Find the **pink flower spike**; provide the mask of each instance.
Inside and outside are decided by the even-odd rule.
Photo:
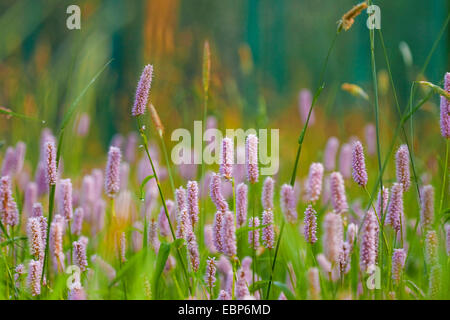
[[[247,197],[248,189],[246,184],[242,183],[241,183],[237,186],[236,195],[236,218],[237,226],[239,227],[243,226],[246,222],[247,218],[247,211],[248,201]]]
[[[121,152],[119,148],[111,146],[109,150],[107,163],[105,175],[105,191],[108,197],[113,198],[116,196],[120,189],[120,172]]]
[[[324,169],[322,164],[320,163],[312,163],[310,167],[309,172],[307,183],[307,196],[309,201],[314,203],[315,202],[319,199],[322,189],[322,184]]]
[[[54,185],[56,184],[57,176],[56,155],[56,150],[55,143],[50,141],[47,141],[44,146],[45,154],[45,165],[46,172],[45,170],[47,184],[50,185]]]
[[[220,172],[222,176],[223,177],[228,180],[232,179],[233,171],[234,155],[234,151],[233,140],[227,137],[225,137],[222,141],[222,145],[220,163]]]
[[[253,228],[254,227],[258,229],[252,230],[251,229],[248,233],[248,240],[250,247],[254,250],[256,250],[260,245],[260,230],[258,227],[260,226],[260,222],[258,217],[251,217],[249,220],[249,228]]]
[[[195,181],[189,181],[187,184],[187,205],[188,213],[191,219],[192,229],[198,221],[199,209],[199,204],[198,206],[199,198],[199,194],[198,183]]]
[[[223,253],[228,256],[231,257],[235,256],[237,252],[236,243],[236,236],[235,229],[234,216],[231,211],[227,211],[223,216],[222,227],[222,243]]]
[[[274,205],[273,206],[274,188],[274,179],[269,176],[265,179],[262,191],[262,205],[264,210],[269,210],[273,209]]]
[[[149,64],[145,66],[140,78],[137,88],[135,98],[134,104],[132,110],[132,115],[136,117],[144,114],[145,112],[151,86],[153,74],[153,66]]]
[[[70,179],[63,179],[65,180],[60,180],[59,191],[59,198],[58,196],[59,204],[59,211],[68,221],[72,219],[73,208],[72,207],[72,184]]]
[[[294,194],[294,190],[292,186],[288,184],[284,184],[281,188],[281,205],[282,211],[284,214],[288,222],[293,223],[295,223],[297,219],[296,202]]]
[[[360,141],[357,141],[353,143],[352,156],[352,168],[353,168],[352,172],[354,181],[362,187],[366,187],[368,178],[365,162],[363,147]]]
[[[250,183],[255,184],[258,180],[259,175],[258,162],[258,137],[253,134],[249,134],[246,139],[246,145],[245,154],[247,173],[247,177]]]
[[[338,172],[333,172],[330,176],[331,201],[334,209],[339,215],[348,211],[348,205],[346,196],[345,191],[344,181],[342,175]]]
[[[441,133],[444,138],[449,139],[450,137],[450,101],[448,100],[443,96],[441,96],[440,99],[440,121]],[[444,82],[444,89],[448,92],[450,92],[450,74],[448,71],[445,75]]]
[[[309,243],[314,244],[317,240],[316,231],[317,233],[317,216],[316,212],[310,204],[305,211],[304,224],[304,232],[305,240]]]
[[[406,192],[409,188],[411,183],[410,182],[410,178],[409,161],[410,161],[408,148],[407,145],[401,145],[398,150],[396,154],[396,174],[397,182],[401,183],[403,187],[403,192]]]

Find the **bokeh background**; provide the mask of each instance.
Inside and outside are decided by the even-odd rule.
[[[201,64],[204,40],[210,41],[212,57],[212,75],[208,114],[216,115],[220,129],[236,127],[259,127],[280,128],[282,159],[294,157],[296,140],[303,124],[298,111],[298,93],[301,88],[316,89],[321,66],[336,29],[336,21],[358,1],[344,0],[229,0],[225,1],[207,0],[103,0],[78,1],[70,0],[0,0],[0,106],[44,120],[46,124],[18,119],[0,119],[0,139],[5,146],[24,139],[28,146],[28,158],[38,157],[37,137],[44,126],[56,131],[66,110],[99,69],[109,60],[114,60],[80,102],[79,111],[90,115],[91,128],[82,146],[67,143],[63,152],[66,159],[81,153],[85,164],[97,164],[101,154],[101,162],[113,136],[117,133],[127,134],[136,128],[129,114],[137,81],[144,64],[154,64],[154,79],[151,92],[151,100],[158,110],[168,133],[181,126],[192,130],[194,120],[202,120]],[[348,32],[343,32],[339,37],[326,74],[326,87],[318,102],[315,123],[311,128],[303,156],[314,161],[330,135],[335,135],[343,140],[362,134],[365,123],[374,116],[371,106],[341,90],[341,83],[348,82],[358,84],[372,97],[369,37],[364,14]],[[411,83],[417,76],[449,12],[449,1],[397,0],[374,2],[381,7],[381,24],[401,107],[406,107]],[[449,69],[449,32],[444,29],[444,36],[439,43],[425,72],[425,78],[438,84]],[[430,136],[438,134],[438,98],[434,97],[415,117],[416,132],[426,131]],[[392,91],[381,83],[381,126],[389,127],[396,123]],[[75,3],[81,7],[81,30],[67,30],[66,25],[66,7]],[[382,76],[386,74],[384,57],[377,36],[376,43],[377,66]],[[408,65],[399,47],[402,42],[408,45],[413,63]],[[66,161],[68,171],[80,169],[75,162]],[[69,141],[77,140],[74,130],[66,134]],[[165,136],[170,148],[170,135]],[[426,137],[422,137],[421,144],[426,143]],[[308,167],[301,167],[303,175]]]

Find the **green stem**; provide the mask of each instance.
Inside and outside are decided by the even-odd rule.
[[[173,240],[176,240],[175,234],[166,204],[165,198],[163,194],[162,190],[156,170],[149,151],[148,146],[147,138],[143,129],[140,121],[140,117],[138,115],[137,120],[140,134],[142,138],[145,151],[150,163],[153,173],[158,189],[160,197],[170,229],[172,236]],[[183,261],[178,247],[176,247],[177,254],[184,273],[189,292],[191,295],[192,291],[190,284],[188,273],[185,265]]]
[[[42,269],[41,284],[43,283],[46,267],[48,268],[49,252],[49,246],[50,228],[52,220],[53,215],[53,211],[55,194],[55,185],[50,185],[49,200],[49,214],[47,224],[47,233],[45,250],[44,255],[43,267]],[[48,269],[47,276],[47,283],[49,280],[49,271]]]
[[[443,179],[441,190],[440,202],[439,209],[439,213],[441,216],[442,212],[444,200],[444,198],[446,187],[446,182],[448,166],[449,150],[449,143],[450,139],[446,139],[446,153],[444,165],[444,170]]]

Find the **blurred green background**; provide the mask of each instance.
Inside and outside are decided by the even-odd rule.
[[[192,129],[192,121],[202,119],[201,61],[204,41],[210,40],[212,55],[212,80],[209,113],[218,116],[220,126],[252,126],[257,122],[262,104],[266,108],[263,124],[269,119],[292,122],[292,128],[300,130],[301,123],[297,111],[297,96],[301,88],[315,89],[323,61],[336,29],[336,21],[358,1],[347,0],[226,0],[155,0],[151,1],[97,0],[88,1],[38,0],[0,0],[0,106],[46,120],[46,125],[56,131],[67,108],[99,69],[110,59],[114,60],[82,100],[79,109],[91,115],[90,149],[104,152],[116,132],[126,133],[136,128],[129,115],[137,81],[144,64],[154,64],[154,77],[151,98],[168,130],[182,126]],[[422,0],[375,1],[381,8],[381,26],[402,108],[406,106],[412,80],[417,76],[449,12],[449,2],[444,0],[423,1]],[[330,121],[363,103],[339,89],[343,82],[355,83],[371,94],[370,48],[366,18],[364,14],[357,18],[353,27],[339,36],[326,75],[326,88],[319,102],[319,109]],[[41,124],[19,120],[1,121],[0,133],[7,144],[20,140],[33,141],[42,129]],[[449,68],[449,33],[446,29],[425,73],[427,80],[438,83]],[[66,25],[66,7],[77,3],[81,9],[81,30],[67,30]],[[413,60],[412,66],[406,66],[398,45],[403,41],[409,46]],[[379,70],[387,68],[377,36],[377,66]],[[285,110],[296,117],[281,117]],[[26,130],[12,130],[19,126],[26,126]]]

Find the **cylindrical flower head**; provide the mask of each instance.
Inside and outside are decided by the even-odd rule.
[[[11,181],[9,176],[3,176],[0,180],[0,217],[4,225],[14,226],[18,224],[19,220],[17,205],[12,196],[12,192]]]
[[[197,272],[199,268],[199,257],[198,246],[194,232],[190,229],[187,234],[186,239],[189,258],[189,259],[191,263],[192,271]]]
[[[176,234],[176,238],[179,239],[185,239],[187,234],[192,228],[191,219],[188,213],[186,208],[184,208],[180,213],[178,217]]]
[[[361,231],[360,250],[360,265],[361,271],[365,272],[369,267],[375,266],[376,262],[377,254],[378,250],[377,246],[378,242],[377,240],[378,234],[378,228],[379,230],[377,219],[373,210],[369,210],[363,223],[363,226]]]
[[[224,214],[225,213],[221,211],[217,211],[215,215],[214,223],[213,228],[213,242],[217,251],[221,253],[223,249],[222,236],[222,223]]]
[[[220,291],[217,301],[218,300],[231,300],[231,296],[227,291],[223,290]]]
[[[394,249],[393,255],[392,258],[392,278],[395,284],[398,285],[400,284],[403,269],[405,265],[406,259],[406,254],[405,250],[402,248],[400,249]]]
[[[84,212],[83,208],[79,207],[75,209],[72,226],[71,225],[71,230],[72,234],[76,235],[80,235],[81,234]]]
[[[53,221],[50,226],[50,248],[54,266],[56,270],[64,270],[64,263],[63,242],[64,226],[62,222],[64,218],[60,215],[56,215]]]
[[[374,155],[376,152],[376,130],[375,126],[371,123],[365,126],[365,138],[367,147],[367,151],[369,155]]]
[[[199,209],[198,203],[199,201],[199,194],[198,183],[195,181],[189,181],[187,184],[187,207],[189,215],[191,219],[192,227],[193,228],[198,221]]]
[[[440,99],[440,121],[441,133],[444,138],[449,139],[450,137],[450,101],[448,100],[443,96],[441,96]],[[448,71],[445,75],[444,83],[444,87],[447,92],[450,92],[450,74]]]
[[[316,300],[320,299],[320,287],[319,272],[318,268],[309,268],[307,276],[308,276],[309,289],[309,293],[310,297],[312,300]]]
[[[348,211],[348,205],[346,196],[345,191],[344,181],[342,175],[338,172],[333,172],[330,176],[330,181],[331,199],[332,205],[336,213],[340,214],[344,213]]]
[[[258,137],[253,134],[249,134],[246,139],[245,156],[246,169],[247,173],[247,178],[249,182],[253,184],[257,182],[259,177],[258,158]]]
[[[258,228],[254,230],[250,230],[248,233],[248,240],[250,247],[251,248],[255,250],[260,246],[260,231],[258,227],[260,226],[260,222],[258,217],[251,217],[249,220],[249,228],[254,228],[252,227]]]
[[[325,215],[323,226],[324,230],[323,240],[324,252],[327,259],[333,264],[337,264],[339,261],[342,249],[343,241],[343,225],[341,215],[331,212]]]
[[[427,185],[422,188],[421,193],[421,224],[423,229],[427,229],[433,225],[434,215],[434,189],[432,185]]]
[[[158,227],[156,221],[152,220],[151,220],[148,227],[148,242],[151,248],[157,253],[158,253],[160,245],[160,242],[158,237],[158,233],[157,231]]]
[[[29,289],[32,296],[36,296],[40,294],[41,292],[41,283],[42,269],[42,265],[40,261],[32,260],[31,260],[29,264],[28,273],[27,284]]]
[[[250,293],[247,284],[245,274],[245,272],[242,268],[237,271],[236,278],[237,278],[236,282],[236,286],[235,290],[236,294],[236,298],[239,300],[244,300],[248,295],[249,297]]]
[[[245,225],[247,218],[247,211],[248,201],[247,197],[248,189],[246,184],[242,183],[241,183],[237,186],[236,195],[236,218],[237,226],[240,227],[244,225]]]
[[[30,250],[31,255],[38,261],[42,261],[44,257],[44,241],[42,238],[42,233],[40,221],[39,217],[31,217],[28,221],[27,228],[28,238]]]
[[[211,225],[205,225],[204,230],[204,241],[205,245],[212,254],[214,254],[217,252],[216,248],[214,244],[213,231],[213,226]]]
[[[208,289],[209,287],[210,291],[215,285],[216,280],[215,275],[216,274],[215,257],[210,257],[207,259],[206,266],[206,270],[205,281]]]
[[[352,164],[352,148],[350,144],[346,143],[342,145],[341,150],[339,156],[339,170],[345,179],[346,179],[350,178],[351,174]]]
[[[220,161],[220,172],[222,176],[226,179],[230,180],[231,179],[233,174],[234,152],[233,140],[229,138],[225,137],[222,141],[222,145]]]
[[[316,231],[317,233],[317,219],[316,212],[310,204],[305,211],[304,224],[304,232],[305,240],[309,243],[314,244],[317,240]]]
[[[352,223],[350,223],[347,228],[347,234],[346,239],[349,244],[353,247],[354,244],[357,237],[358,231],[358,227],[356,224]]]
[[[272,210],[266,210],[263,212],[262,219],[262,225],[266,225],[262,230],[262,238],[264,247],[268,249],[273,249],[275,241],[274,238],[275,237],[274,232],[274,227],[273,225],[274,219]]]
[[[403,192],[405,192],[409,189],[410,185],[410,179],[409,160],[410,162],[408,147],[405,145],[401,145],[398,150],[396,154],[396,174],[397,182],[401,183],[403,187]]]
[[[126,261],[126,251],[127,245],[126,236],[125,232],[122,232],[119,241],[119,245],[120,257],[121,263],[125,263]]]
[[[79,267],[82,272],[86,271],[87,269],[87,265],[88,265],[86,253],[87,239],[86,237],[81,237],[80,240],[76,241],[73,242],[73,255],[72,259],[73,263]]]
[[[383,192],[379,191],[377,199],[376,212],[380,221],[382,220],[382,218],[386,213],[387,208],[389,199],[389,189],[383,186],[382,191]]]
[[[362,187],[365,187],[367,184],[368,177],[366,168],[365,163],[363,147],[360,141],[357,141],[353,143],[352,157],[352,173],[354,181]]]
[[[186,198],[187,198],[186,194],[186,190],[181,186],[179,188],[175,190],[175,196],[177,213],[179,214],[181,213],[183,209],[187,209]]]
[[[150,91],[153,73],[153,65],[146,65],[142,73],[137,87],[134,104],[132,110],[132,115],[135,116],[143,115],[145,112],[146,106],[148,102],[149,93]]]
[[[269,176],[265,179],[262,191],[262,202],[263,210],[272,210],[274,206],[273,204],[274,190],[274,180]]]
[[[319,199],[322,189],[322,184],[324,169],[322,164],[320,163],[312,163],[309,169],[309,173],[307,183],[307,193],[308,201],[313,202],[317,201]]]
[[[45,166],[46,172],[45,170],[47,184],[50,185],[55,185],[57,180],[57,175],[56,154],[56,150],[55,143],[50,141],[47,141],[44,146],[45,156]]]
[[[231,211],[227,211],[223,216],[222,227],[222,244],[223,250],[222,250],[224,254],[231,257],[236,255],[237,251],[236,244],[236,238],[235,229],[234,216]]]
[[[295,223],[297,219],[296,202],[295,196],[294,194],[294,190],[292,186],[288,184],[284,184],[281,188],[281,205],[282,211],[284,214],[288,222],[293,223]]]
[[[442,270],[440,266],[436,265],[431,267],[430,271],[429,282],[429,294],[430,298],[434,299],[438,298],[441,290],[442,282]]]
[[[77,282],[72,285],[68,294],[68,300],[87,300],[86,293],[83,288],[79,282]]]
[[[439,244],[438,237],[436,231],[432,230],[430,230],[426,233],[425,244],[425,251],[426,261],[429,266],[437,265],[438,261],[438,250]]]
[[[3,176],[12,176],[15,172],[15,168],[16,156],[15,151],[13,147],[8,147],[6,150],[2,165],[1,174]]]
[[[218,211],[224,212],[228,210],[228,204],[225,200],[221,192],[221,182],[220,175],[213,173],[211,177],[210,188],[210,196]]]
[[[120,189],[120,172],[121,152],[119,148],[111,146],[109,150],[107,164],[105,174],[105,191],[108,197],[113,198],[116,196]]]
[[[335,169],[336,163],[336,156],[339,146],[339,140],[335,137],[330,137],[328,141],[327,142],[324,153],[324,166],[327,171],[332,171]]]
[[[386,223],[392,226],[397,233],[401,232],[402,226],[405,226],[403,219],[404,215],[403,210],[403,186],[399,183],[394,183],[391,189],[391,197],[388,208],[387,212]]]
[[[59,191],[59,198],[58,196],[59,204],[59,211],[66,219],[67,220],[71,220],[72,218],[72,210],[73,212],[72,203],[72,184],[70,179],[63,179],[65,180],[60,180]]]

